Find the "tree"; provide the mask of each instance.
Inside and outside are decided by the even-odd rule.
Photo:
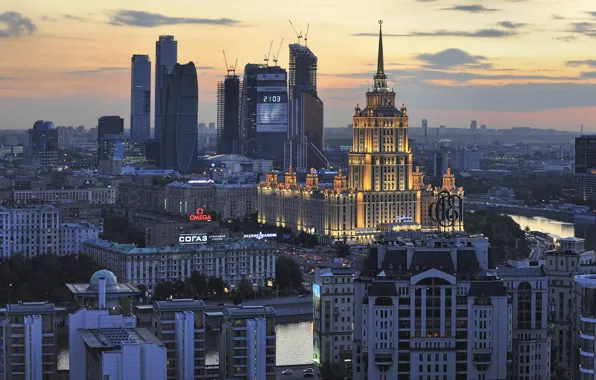
[[[293,290],[301,286],[303,281],[302,272],[298,264],[291,258],[287,256],[279,256],[276,261],[276,283],[279,288]]]
[[[320,378],[323,380],[344,380],[346,376],[345,367],[341,363],[337,362],[324,362],[320,369],[320,374],[321,374]]]
[[[338,257],[343,258],[344,258],[348,256],[350,252],[350,246],[346,244],[340,244],[336,246],[336,253]]]
[[[212,276],[208,278],[208,287],[210,295],[215,293],[219,295],[224,293],[224,289],[226,286],[225,282],[222,279],[217,277]]]
[[[254,296],[253,282],[249,279],[245,278],[242,278],[238,283],[236,286],[236,290],[242,295],[243,300],[244,300],[255,297]]]
[[[204,297],[209,295],[209,288],[207,278],[200,273],[195,271],[191,273],[191,277],[187,281],[194,287],[196,291],[198,296]]]

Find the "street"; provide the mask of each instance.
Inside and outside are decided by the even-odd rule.
[[[314,363],[312,364],[303,365],[283,366],[278,366],[276,370],[277,374],[277,378],[280,380],[286,380],[309,379],[318,379],[318,371],[317,367]],[[313,377],[303,377],[303,370],[308,368],[313,368],[315,376]],[[282,371],[287,369],[291,369],[293,373],[290,375],[282,375]]]

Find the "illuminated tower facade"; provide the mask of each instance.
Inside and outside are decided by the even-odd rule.
[[[412,152],[408,143],[408,119],[406,107],[402,105],[398,110],[395,100],[395,92],[388,85],[384,67],[382,32],[382,20],[380,23],[377,71],[375,75],[373,88],[366,93],[366,108],[356,107],[354,116],[353,145],[349,157],[349,187],[358,193],[357,227],[375,227],[380,224],[395,222],[400,217],[410,217],[420,222],[420,193],[414,189],[412,178]]]

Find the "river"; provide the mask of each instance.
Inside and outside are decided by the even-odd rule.
[[[586,241],[585,248],[588,250],[596,250],[596,225],[592,224],[577,224],[559,221],[543,217],[532,217],[508,214],[512,219],[519,224],[523,230],[527,225],[532,231],[537,231],[554,235],[557,237],[573,237],[584,238]]]

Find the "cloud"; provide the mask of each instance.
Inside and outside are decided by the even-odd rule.
[[[0,76],[0,81],[5,81],[13,79],[14,78],[8,77],[6,77]]]
[[[450,7],[441,9],[443,10],[454,11],[458,11],[472,13],[484,13],[498,11],[498,9],[484,7],[483,5],[476,4],[474,5],[457,5]]]
[[[131,69],[127,67],[99,67],[101,68],[89,69],[67,71],[64,73],[71,74],[91,74],[95,73],[114,72],[127,70]]]
[[[561,40],[559,41],[569,42],[576,39],[577,36],[571,35],[567,35],[569,36],[564,36],[554,37],[555,40]]]
[[[574,23],[570,24],[570,29],[566,30],[571,33],[572,33],[585,35],[591,37],[596,37],[596,24],[589,22],[576,22],[578,23]]]
[[[55,18],[47,16],[42,16],[41,19],[43,21],[51,22],[58,21],[58,18]]]
[[[196,66],[196,70],[211,70],[216,69],[215,67],[211,66]]]
[[[587,59],[585,60],[577,60],[567,61],[565,65],[573,67],[585,66],[592,67],[596,68],[596,60],[591,59]]]
[[[586,11],[588,12],[584,12],[586,13],[593,17],[596,17],[596,11]]]
[[[83,17],[71,15],[72,14],[65,14],[61,16],[65,19],[66,19],[74,21],[84,22],[88,20],[88,19]]]
[[[582,78],[596,78],[596,71],[591,71],[587,72],[582,72],[581,75]]]
[[[5,37],[20,37],[34,34],[38,30],[37,26],[33,23],[31,19],[25,17],[20,13],[12,11],[8,11],[0,14],[0,38]]]
[[[509,21],[502,21],[497,24],[500,26],[507,29],[515,29],[520,28],[526,25],[525,23],[516,23]]]
[[[501,38],[519,35],[514,31],[507,31],[496,29],[482,29],[475,31],[457,31],[441,30],[443,29],[430,32],[414,32],[407,34],[383,34],[384,37],[429,37],[433,36],[440,37],[460,37],[483,38]],[[351,36],[355,36],[378,37],[378,33],[358,33]]]
[[[131,10],[119,10],[110,15],[110,24],[117,26],[157,27],[167,25],[187,24],[218,25],[229,26],[238,24],[241,22],[233,19],[225,18],[214,19],[202,18],[171,17],[155,13]]]
[[[416,58],[421,61],[425,62],[426,67],[429,67],[437,69],[448,69],[460,66],[473,65],[485,65],[486,56],[473,56],[461,49],[451,48],[435,53],[420,54]]]

